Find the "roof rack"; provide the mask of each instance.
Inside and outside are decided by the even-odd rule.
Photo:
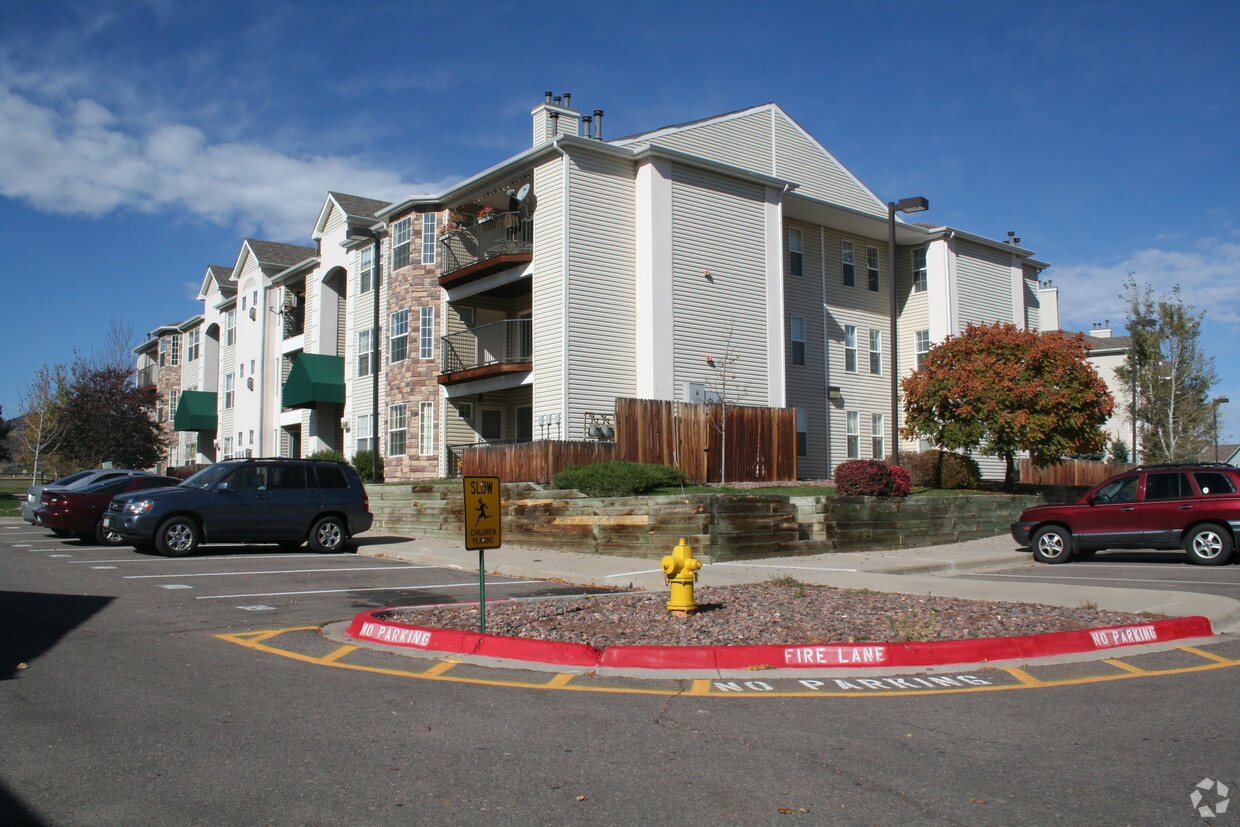
[[[1215,468],[1236,469],[1236,466],[1220,461],[1208,461],[1206,462],[1187,462],[1152,464],[1143,464],[1131,469],[1135,471],[1144,470],[1167,469],[1198,468]]]

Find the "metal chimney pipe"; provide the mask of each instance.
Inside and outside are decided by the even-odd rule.
[[[545,93],[545,104],[552,104],[552,97],[553,93],[548,89]]]
[[[562,100],[560,96],[555,96],[554,100],[554,104],[558,106],[560,105]]]
[[[582,136],[592,140],[593,136],[592,117],[588,115],[581,117],[582,127]]]
[[[565,108],[571,108],[570,104],[571,98],[571,93],[567,92],[563,96],[563,100]]]
[[[594,112],[594,120],[596,125],[595,130],[595,137],[602,142],[603,139],[602,126],[604,111],[600,109],[596,109]]]

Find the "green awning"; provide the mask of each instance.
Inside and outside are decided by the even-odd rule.
[[[217,429],[217,396],[216,392],[191,391],[183,391],[180,395],[173,421],[173,431],[213,431]]]
[[[344,358],[337,356],[301,352],[293,363],[282,393],[282,405],[286,408],[307,408],[319,403],[343,403],[345,399],[344,374]]]

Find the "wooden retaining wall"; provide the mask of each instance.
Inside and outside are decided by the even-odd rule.
[[[575,491],[548,491],[520,484],[502,486],[503,541],[514,545],[658,559],[669,553],[681,537],[687,539],[696,555],[713,562],[836,551],[851,551],[931,545],[1005,534],[1021,509],[1040,502],[1037,497],[989,495],[893,499],[865,497],[801,497],[753,494],[703,494],[623,498],[588,498]],[[463,499],[460,486],[403,485],[367,486],[376,525],[371,531],[463,541]]]

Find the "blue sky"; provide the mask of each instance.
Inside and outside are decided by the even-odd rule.
[[[306,244],[327,190],[391,199],[438,189],[516,154],[530,144],[530,111],[548,90],[572,93],[576,109],[604,109],[607,139],[775,100],[883,200],[923,194],[932,211],[918,218],[1001,239],[1011,229],[1052,268],[1045,275],[1061,288],[1063,327],[1078,330],[1108,319],[1122,333],[1121,283],[1129,271],[1161,292],[1179,283],[1188,301],[1207,311],[1202,340],[1219,373],[1224,441],[1240,441],[1240,225],[1235,208],[1240,179],[1236,78],[1240,75],[1240,4],[1233,2],[882,2],[666,2],[584,3],[409,0],[346,5],[315,2],[50,2],[9,4],[0,34],[0,266],[8,312],[0,318],[0,406],[12,417],[36,368],[100,348],[112,325],[131,326],[136,336],[198,313],[193,297],[208,264],[232,265],[244,236]]]

